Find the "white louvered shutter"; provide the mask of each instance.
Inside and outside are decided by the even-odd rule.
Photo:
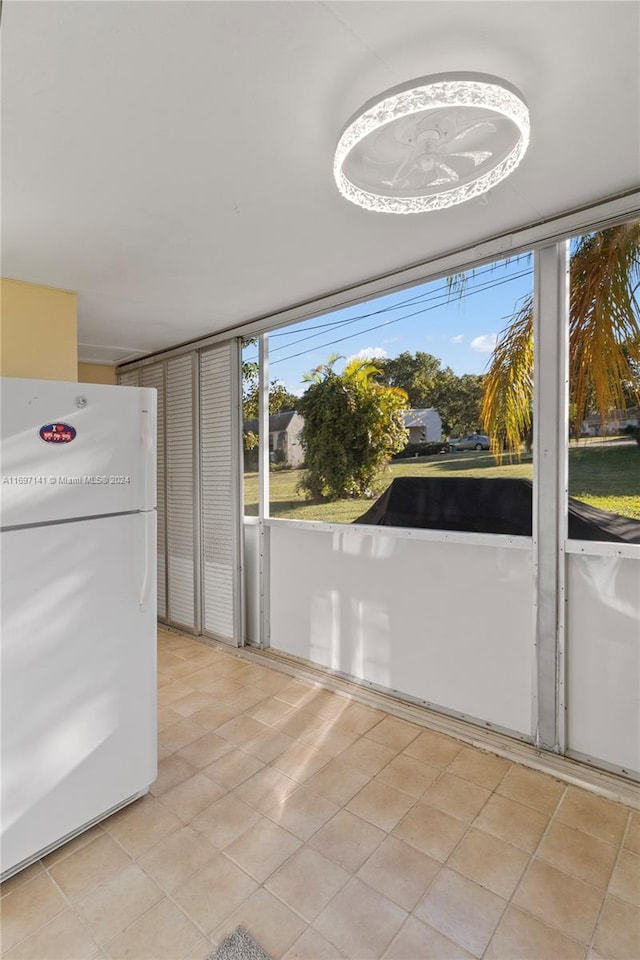
[[[203,351],[200,356],[201,519],[203,571],[203,630],[216,638],[234,645],[241,644],[241,576],[238,461],[239,457],[239,422],[237,370],[239,366],[237,342],[231,341]]]
[[[127,386],[132,386],[136,387],[140,386],[140,369],[135,369],[130,371],[126,371],[118,374],[118,385]]]
[[[143,368],[141,380],[143,387],[155,388],[157,392],[157,613],[158,619],[165,621],[167,617],[166,583],[167,579],[166,560],[166,503],[165,478],[165,363],[159,363]]]
[[[189,354],[169,359],[166,364],[166,539],[168,591],[167,596],[167,617],[170,622],[197,632],[196,603],[196,571],[194,541],[196,506],[194,478],[194,380],[193,355]]]

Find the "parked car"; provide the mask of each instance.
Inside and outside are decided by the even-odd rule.
[[[450,450],[454,451],[467,450],[490,450],[490,440],[486,435],[472,434],[459,439],[450,439],[448,442]]]

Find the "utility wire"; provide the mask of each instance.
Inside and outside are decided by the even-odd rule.
[[[306,329],[316,329],[320,328],[321,332],[309,335],[270,350],[270,354],[283,349],[288,349],[296,344],[309,340],[328,332],[332,329],[337,330],[360,322],[370,317],[397,310],[413,302],[429,303],[434,300],[448,299],[448,294],[438,294],[434,296],[433,290],[429,295],[413,298],[409,298],[397,304],[351,318],[319,325]],[[345,337],[318,344],[306,350],[271,361],[270,366],[296,358],[334,344],[343,342],[347,340],[381,328],[442,307],[444,303],[438,302],[428,306],[423,306],[417,310],[358,331]],[[530,270],[523,270],[506,278],[496,279],[479,284],[472,290],[465,294],[466,297],[481,293],[521,278],[530,274]],[[285,331],[280,334],[271,334],[270,337],[277,335],[289,334],[294,331]],[[247,363],[257,360],[257,355],[246,360]]]
[[[391,319],[340,338],[331,340],[295,354],[284,357],[270,362],[269,366],[284,362],[316,351],[316,350],[352,339],[361,335],[401,321],[440,308],[440,304],[425,307],[397,318]],[[523,271],[522,273],[496,283],[494,287],[518,278],[518,276],[526,276],[529,271]],[[484,292],[481,290],[471,291],[469,295],[476,292]]]
[[[297,344],[322,335],[323,332],[327,332],[331,329],[335,330],[374,316],[401,309],[398,304],[393,307],[387,308],[357,317],[328,324],[323,326],[328,328],[321,331],[277,347],[270,348],[270,354],[289,348]],[[494,287],[528,275],[530,271],[523,271],[498,281],[486,282],[470,291],[467,296],[477,293],[484,292]],[[443,306],[448,299],[448,295],[442,294],[437,297],[429,298],[423,302],[441,301],[423,310],[434,309]],[[412,313],[405,316],[411,316],[416,315]],[[405,301],[407,306],[411,301]],[[400,316],[399,320],[404,318]]]
[[[435,300],[448,300],[450,296],[449,292],[441,293],[431,291],[430,293],[419,297],[405,299],[392,305],[352,317],[340,320],[334,320],[326,323],[305,327],[304,331],[309,330],[319,329],[325,332],[354,324],[371,317],[390,312],[394,312],[407,305],[418,302],[431,302]],[[464,294],[465,298],[477,292],[483,292],[531,273],[528,269],[501,280],[495,279],[478,284],[475,288]],[[313,338],[309,336],[290,342],[284,346],[272,348],[271,352],[289,348],[295,344]],[[270,340],[278,336],[290,336],[296,331],[292,329],[268,334]],[[247,358],[247,362],[257,361],[257,354],[251,358]],[[484,272],[490,272],[488,268]],[[323,335],[321,333],[314,336]]]
[[[417,302],[427,302],[435,298],[451,299],[452,293],[449,284],[445,282],[439,287],[419,295],[395,302],[395,303],[364,314],[360,314],[358,318],[347,318],[340,320],[335,320],[324,323],[306,326],[305,330],[311,330],[330,327],[353,322],[357,319],[364,319],[382,313],[393,311]],[[291,328],[269,333],[270,340],[277,337],[290,336],[292,332]],[[474,278],[489,273],[495,274],[495,265],[478,270],[474,275]]]

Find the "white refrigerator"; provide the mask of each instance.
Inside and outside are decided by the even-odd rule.
[[[156,390],[10,378],[0,378],[1,425],[0,464],[0,717],[1,805],[0,872],[2,880],[146,792],[157,775],[156,692],[156,442]]]

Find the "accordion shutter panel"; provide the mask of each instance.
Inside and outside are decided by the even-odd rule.
[[[167,597],[167,617],[170,622],[198,633],[199,626],[196,611],[197,594],[196,585],[197,580],[196,545],[194,539],[197,529],[196,519],[197,513],[195,478],[197,466],[194,455],[194,401],[195,391],[193,354],[171,358],[166,363],[166,509]]]
[[[157,615],[159,620],[167,620],[167,607],[166,584],[167,578],[166,559],[166,495],[165,482],[166,478],[165,463],[165,366],[161,363],[142,368],[141,385],[157,389]]]
[[[241,575],[239,505],[239,421],[237,373],[239,366],[237,341],[231,341],[203,351],[200,356],[200,444],[203,587],[203,630],[218,639],[237,646],[242,642],[241,605]]]

